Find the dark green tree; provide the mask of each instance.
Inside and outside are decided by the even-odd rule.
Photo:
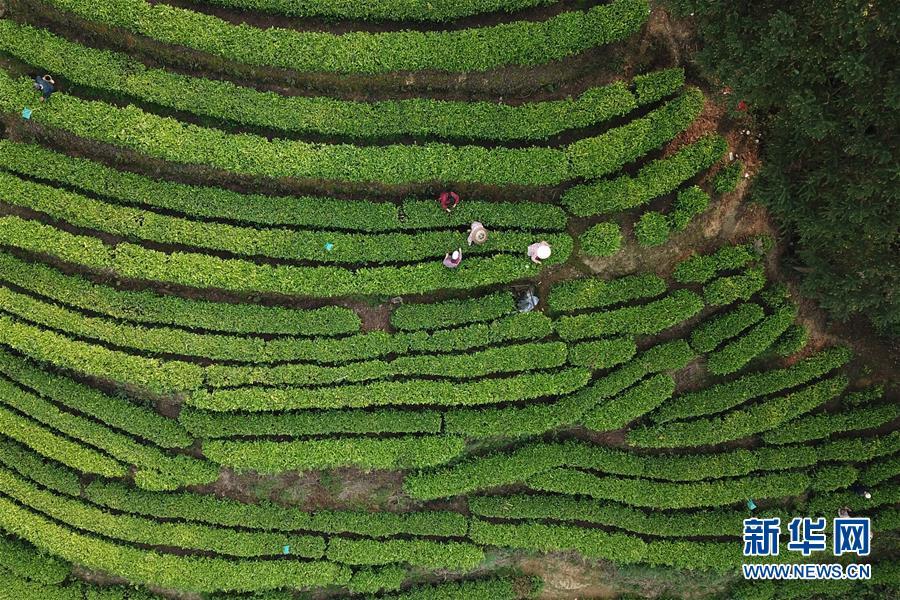
[[[709,76],[732,88],[732,109],[743,100],[763,130],[763,167],[752,189],[752,199],[768,205],[782,226],[790,244],[789,260],[803,272],[804,293],[814,298],[839,321],[862,313],[887,335],[900,335],[900,202],[900,75],[900,4],[895,0],[755,0],[747,3],[730,0],[672,0],[679,14],[693,14],[702,46],[696,59]]]

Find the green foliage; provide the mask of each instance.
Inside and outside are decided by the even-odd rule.
[[[9,469],[36,482],[49,489],[72,496],[79,496],[81,489],[81,484],[77,473],[56,463],[52,463],[36,452],[5,437],[0,437],[0,463]]]
[[[321,558],[325,552],[325,541],[318,537],[292,534],[238,531],[193,524],[177,523],[162,523],[149,519],[125,515],[113,515],[77,500],[41,490],[0,468],[0,479],[3,485],[4,493],[25,505],[77,530],[100,534],[108,538],[149,545],[168,546],[190,550],[204,550],[234,557],[274,556],[280,554],[284,545],[291,544],[291,550],[299,556],[310,558]]]
[[[109,541],[75,531],[28,510],[5,498],[0,498],[0,527],[27,540],[40,549],[89,568],[112,572],[133,582],[199,592],[216,591],[245,591],[275,589],[283,587],[303,588],[308,586],[341,585],[349,582],[350,572],[348,568],[331,563],[318,561],[304,562],[297,561],[243,560],[163,554]]]
[[[582,251],[589,256],[602,257],[610,256],[618,252],[621,247],[622,241],[622,236],[620,228],[616,223],[610,222],[602,222],[594,225],[584,232],[580,238],[580,242]]]
[[[706,283],[715,277],[717,273],[725,271],[736,270],[760,259],[763,252],[758,252],[755,242],[732,246],[724,246],[712,254],[706,255],[694,255],[680,262],[676,267],[673,273],[675,280],[681,283]]]
[[[614,179],[576,186],[566,191],[563,197],[563,202],[575,215],[582,216],[615,212],[640,206],[675,189],[681,184],[716,162],[722,155],[727,147],[724,139],[718,136],[707,136],[691,144],[686,145],[670,156],[655,160],[642,167],[635,176],[623,175]]]
[[[699,187],[695,185],[679,191],[674,202],[672,211],[669,216],[672,231],[683,231],[691,221],[695,217],[701,214],[708,208],[710,201],[709,195]]]
[[[633,430],[628,435],[629,443],[642,447],[667,448],[712,445],[742,438],[773,429],[791,419],[808,412],[840,394],[848,383],[846,377],[838,376],[809,386],[791,394],[766,400],[746,408],[733,410],[719,416],[655,425]]]
[[[174,421],[120,397],[108,395],[64,377],[41,370],[34,365],[0,350],[0,372],[6,377],[32,389],[46,398],[145,440],[149,440],[164,448],[179,448],[189,446],[193,439]]]
[[[516,309],[513,295],[508,292],[499,292],[489,295],[463,300],[451,300],[440,302],[403,304],[394,309],[390,316],[392,326],[398,329],[407,331],[436,329],[492,320],[514,313]]]
[[[862,430],[878,427],[895,419],[900,415],[900,407],[893,404],[886,405],[851,409],[844,408],[840,413],[822,413],[800,417],[788,422],[782,427],[767,432],[761,437],[765,442],[771,444],[782,444],[822,439],[839,432]]]
[[[373,594],[382,591],[389,591],[398,590],[407,576],[407,569],[401,566],[394,565],[390,565],[382,568],[358,569],[354,571],[350,581],[347,585],[348,589],[354,593],[366,593]]]
[[[372,102],[352,102],[323,97],[289,96],[237,86],[227,81],[186,76],[159,69],[151,69],[124,54],[92,49],[70,42],[45,31],[0,20],[0,49],[32,65],[63,76],[70,82],[173,109],[241,124],[290,132],[373,138],[408,135],[495,140],[545,139],[569,129],[585,127],[625,114],[638,106],[624,81],[589,89],[577,98],[530,103],[519,106],[489,102],[457,102],[418,98]],[[680,82],[673,79],[659,90],[667,96],[683,85],[683,74]],[[670,71],[661,71],[661,77],[666,77]]]
[[[204,453],[210,460],[232,468],[237,472],[254,471],[261,473],[275,474],[287,471],[304,471],[353,466],[363,469],[398,469],[427,467],[446,463],[462,453],[464,446],[464,439],[453,436],[438,435],[434,436],[407,436],[386,438],[350,437],[327,439],[282,441],[254,440],[250,441],[230,440],[207,440],[203,446]]]
[[[788,261],[805,265],[802,291],[815,299],[837,320],[862,315],[887,334],[896,333],[900,319],[896,290],[900,288],[900,254],[896,252],[900,227],[896,178],[896,87],[894,51],[900,42],[895,11],[860,0],[836,4],[825,10],[814,0],[786,3],[775,0],[741,3],[721,1],[678,0],[674,3],[686,14],[690,13],[702,40],[698,60],[719,81],[731,87],[733,101],[744,100],[762,128],[762,167],[753,184],[753,199],[768,206],[793,240]]]
[[[562,339],[569,341],[620,333],[639,334],[656,334],[686,320],[700,312],[704,304],[698,296],[689,290],[679,289],[660,299],[641,305],[573,316],[563,316],[556,323],[556,329]]]
[[[356,295],[394,295],[413,294],[440,289],[465,289],[517,280],[538,272],[540,268],[526,258],[501,255],[489,258],[472,257],[457,269],[446,269],[439,260],[397,267],[376,267],[353,270],[328,266],[312,267],[285,265],[274,266],[202,254],[177,252],[169,254],[124,242],[113,247],[105,245],[97,238],[70,234],[61,230],[17,217],[0,217],[0,232],[9,246],[27,250],[36,250],[94,269],[110,270],[121,277],[166,282],[201,288],[211,287],[240,292],[269,292],[290,295],[325,297]],[[568,247],[558,245],[552,257],[544,265],[566,261],[571,250],[571,239]]]
[[[682,394],[659,409],[653,416],[654,421],[661,422],[711,414],[729,409],[751,399],[785,390],[808,382],[846,364],[853,354],[847,347],[833,347],[804,359],[786,368],[751,373],[734,380],[714,385],[699,391]]]
[[[684,70],[681,68],[670,68],[656,71],[634,77],[634,87],[638,99],[638,103],[642,105],[651,103],[659,100],[673,93],[684,85]]]
[[[594,370],[606,369],[625,362],[633,358],[637,351],[636,345],[633,339],[629,337],[617,337],[580,343],[569,346],[569,362],[574,365],[588,367]]]
[[[809,340],[809,332],[805,326],[798,323],[794,323],[776,340],[771,349],[774,354],[784,357],[788,357],[798,352],[804,348]]]
[[[589,371],[581,367],[556,372],[527,374],[459,383],[430,380],[385,381],[367,384],[314,388],[244,388],[209,391],[201,390],[191,395],[186,402],[190,406],[217,411],[272,411],[305,408],[347,408],[390,405],[440,405],[445,406],[486,404],[567,394],[583,387],[589,379]]]
[[[68,577],[72,566],[64,561],[54,557],[41,554],[31,545],[20,540],[0,534],[0,565],[18,576],[35,582],[52,585],[60,583]]]
[[[479,579],[417,586],[403,592],[378,597],[386,600],[514,600],[536,597],[541,587],[541,581],[534,577],[499,577],[490,579]]]
[[[166,43],[190,48],[249,65],[282,67],[299,71],[347,73],[376,73],[429,69],[460,72],[481,71],[509,64],[534,65],[562,58],[586,49],[620,40],[635,32],[647,18],[649,10],[646,0],[620,0],[584,11],[565,12],[545,21],[520,21],[490,27],[445,31],[397,31],[386,33],[356,32],[350,36],[319,32],[272,28],[266,30],[235,25],[216,17],[172,6],[148,4],[140,0],[47,0],[50,5],[92,21],[119,28]]]
[[[139,490],[119,484],[94,481],[85,487],[85,495],[91,502],[120,511],[145,515],[157,518],[194,521],[229,527],[250,527],[263,530],[288,532],[301,530],[329,533],[348,533],[379,538],[402,534],[443,537],[464,537],[467,527],[467,519],[460,514],[444,511],[423,511],[406,513],[351,511],[328,511],[306,512],[299,509],[274,504],[267,501],[251,504],[205,494],[186,492],[164,493]]]
[[[67,156],[36,146],[0,140],[0,166],[13,172],[63,184],[125,204],[135,204],[182,213],[189,216],[264,225],[291,225],[319,230],[334,229],[365,232],[406,231],[466,226],[476,219],[489,228],[522,228],[549,231],[564,230],[566,225],[565,213],[558,207],[544,203],[512,202],[489,202],[467,199],[449,215],[433,200],[407,200],[399,204],[361,200],[352,202],[328,197],[294,197],[241,194],[221,188],[193,186],[149,178],[124,171],[119,171],[96,162]],[[322,311],[303,312],[255,307],[260,314],[284,327],[299,322],[312,326],[304,317],[330,314]],[[325,307],[329,311],[340,312],[337,307]]]
[[[682,339],[651,347],[623,366],[593,381],[588,386],[573,394],[552,402],[499,408],[455,409],[444,413],[445,430],[449,433],[459,433],[471,437],[490,437],[494,436],[513,437],[541,434],[554,428],[578,422],[583,414],[602,399],[614,396],[649,374],[683,368],[696,356]],[[588,342],[574,347],[592,348],[595,342]],[[603,346],[604,340],[596,342],[598,348]]]
[[[665,281],[655,274],[646,273],[625,276],[610,280],[606,280],[598,277],[587,277],[563,281],[555,284],[551,288],[548,304],[554,313],[565,312],[572,312],[583,309],[604,307],[640,299],[658,296],[665,292],[667,288]]]
[[[761,306],[753,303],[742,303],[729,312],[716,315],[710,319],[702,323],[692,331],[690,344],[695,350],[702,353],[708,353],[712,351],[721,343],[736,336],[749,327],[763,319],[765,314]]]
[[[411,540],[392,539],[383,541],[375,540],[355,540],[343,538],[330,538],[326,557],[335,562],[353,565],[381,565],[393,563],[402,563],[435,569],[446,569],[458,571],[468,571],[473,569],[484,560],[484,551],[472,543],[435,541],[421,539]]]
[[[663,374],[658,374],[642,382],[616,397],[601,404],[587,413],[583,418],[584,425],[593,431],[611,431],[619,429],[625,426],[629,423],[654,409],[671,397],[675,389],[675,382],[670,376]]]
[[[241,257],[262,257],[282,260],[302,260],[312,264],[341,264],[354,265],[440,260],[449,248],[465,246],[466,233],[456,230],[434,231],[415,233],[390,233],[366,234],[320,231],[295,231],[279,228],[242,227],[229,224],[190,220],[135,208],[110,204],[67,191],[23,180],[13,175],[0,173],[0,192],[13,204],[37,211],[69,224],[127,239],[206,251],[218,251]],[[486,243],[467,249],[467,255],[521,254],[533,238],[533,233],[517,231],[494,231]],[[553,247],[571,247],[571,237],[561,234],[542,234]],[[328,243],[332,244],[331,251],[325,247]]]
[[[720,168],[713,180],[712,186],[714,191],[718,194],[724,194],[732,192],[736,189],[744,171],[744,165],[742,161],[735,160]]]
[[[307,410],[287,413],[253,414],[211,412],[184,406],[178,417],[179,422],[195,437],[209,439],[242,436],[288,436],[293,437],[328,434],[344,434],[429,433],[436,434],[441,432],[441,413],[429,410],[403,411],[391,409],[375,410],[362,410],[358,409],[321,411]]]
[[[649,211],[644,213],[636,223],[634,229],[635,236],[638,242],[641,246],[655,246],[663,244],[667,241],[670,231],[669,221],[666,216],[659,212],[653,211]]]
[[[775,342],[790,326],[793,322],[797,312],[795,307],[789,306],[779,310],[752,327],[740,337],[729,342],[721,348],[709,354],[707,358],[707,368],[711,373],[719,375],[732,373],[741,369],[751,360],[761,354]]]
[[[740,274],[720,277],[706,284],[703,289],[704,299],[708,306],[721,306],[733,303],[739,300],[749,300],[753,295],[764,287],[766,282],[765,269],[760,268],[750,268]]]

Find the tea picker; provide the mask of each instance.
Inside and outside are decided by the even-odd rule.
[[[41,76],[36,76],[34,80],[34,86],[35,90],[40,91],[41,95],[40,101],[43,102],[47,100],[55,90],[55,80],[48,74]]]

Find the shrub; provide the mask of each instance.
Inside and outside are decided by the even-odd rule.
[[[487,27],[448,31],[397,31],[386,33],[357,32],[351,36],[273,28],[263,30],[245,25],[239,26],[213,16],[172,6],[146,4],[138,0],[104,0],[99,4],[82,0],[47,0],[50,5],[88,20],[148,37],[163,43],[182,46],[248,65],[281,67],[299,71],[347,73],[376,73],[430,69],[455,72],[482,71],[509,64],[534,65],[562,58],[589,48],[623,39],[637,30],[650,13],[645,0],[621,0],[584,11],[570,11],[539,22],[522,21]]]
[[[17,443],[6,437],[0,437],[0,463],[12,471],[39,483],[46,488],[71,496],[78,496],[81,492],[81,484],[78,474],[72,470],[59,465],[62,463],[51,463],[41,455],[24,446]]]
[[[795,393],[767,400],[745,409],[738,409],[720,416],[668,423],[646,427],[628,432],[628,442],[636,446],[664,448],[712,445],[742,438],[775,428],[792,418],[810,411],[841,393],[848,383],[845,377],[838,376],[809,386]]]
[[[633,300],[658,296],[666,291],[666,282],[655,274],[637,274],[607,280],[596,277],[587,277],[559,282],[551,287],[548,303],[553,312],[573,312],[580,309],[604,307]]]
[[[32,65],[65,77],[67,81],[128,99],[132,98],[152,104],[232,123],[302,134],[337,135],[358,138],[380,138],[406,135],[495,140],[539,140],[572,129],[586,127],[629,112],[638,106],[626,82],[617,81],[606,86],[590,88],[577,97],[514,106],[502,103],[449,101],[418,98],[369,102],[347,101],[326,97],[288,96],[235,85],[227,81],[186,76],[161,69],[153,69],[125,54],[93,49],[71,42],[45,31],[8,20],[0,22],[0,49]],[[680,82],[668,82],[667,96],[683,86],[683,74]],[[640,77],[653,78],[657,74],[651,73]],[[665,77],[669,70],[660,72]]]
[[[556,329],[562,339],[569,341],[620,333],[637,334],[655,334],[681,323],[700,312],[703,307],[703,302],[697,295],[688,290],[681,289],[674,291],[662,298],[642,305],[574,316],[564,316],[557,321]]]
[[[612,222],[602,222],[596,224],[584,232],[580,238],[581,249],[586,255],[597,257],[605,257],[613,255],[621,249],[622,239],[621,230],[617,224]]]
[[[120,511],[151,516],[155,518],[195,521],[230,527],[248,527],[270,531],[288,532],[301,530],[329,533],[347,533],[379,538],[403,534],[442,537],[464,537],[467,529],[467,520],[462,514],[444,511],[423,511],[406,513],[355,511],[328,511],[306,512],[297,508],[278,505],[267,501],[251,504],[210,495],[186,492],[162,493],[135,489],[121,484],[93,481],[85,489],[85,495],[91,502]]]
[[[691,332],[691,346],[697,351],[703,353],[711,352],[721,343],[736,336],[749,327],[763,319],[765,315],[763,309],[759,305],[751,303],[743,303],[727,313],[717,315],[701,324]]]
[[[763,288],[766,282],[766,276],[763,268],[751,268],[742,273],[737,275],[720,277],[706,284],[703,289],[704,299],[707,305],[714,306],[723,306],[741,300],[749,300],[755,293]]]
[[[741,369],[751,360],[761,354],[774,343],[776,339],[788,329],[796,316],[796,307],[789,306],[778,311],[752,327],[740,337],[729,342],[720,349],[709,354],[707,358],[707,367],[710,372],[719,375],[732,373]]]
[[[500,578],[470,580],[417,586],[403,592],[383,596],[384,600],[513,600],[536,597],[541,587],[541,581],[535,577],[498,577]]]
[[[713,189],[718,194],[724,194],[732,192],[736,189],[741,179],[744,169],[744,164],[739,160],[730,163],[720,168],[713,180]]]
[[[360,200],[352,202],[328,197],[278,197],[256,194],[243,194],[220,188],[194,186],[154,179],[111,168],[96,162],[67,156],[36,146],[0,140],[0,165],[9,171],[69,186],[126,204],[135,204],[171,211],[198,218],[220,219],[260,225],[291,225],[319,230],[340,230],[370,232],[431,229],[466,226],[475,219],[492,228],[521,228],[545,231],[560,231],[566,228],[566,216],[562,209],[547,203],[465,201],[449,215],[433,200],[407,200],[400,204]],[[309,315],[311,320],[322,312],[283,311],[289,315]],[[254,307],[268,317],[279,314],[279,310]],[[289,321],[285,315],[275,322]],[[334,311],[338,307],[325,307]]]
[[[637,348],[633,339],[629,337],[618,337],[579,343],[572,345],[569,349],[569,362],[574,365],[587,367],[593,370],[607,369],[630,360],[637,352]]]
[[[347,586],[351,592],[372,594],[383,591],[399,590],[407,576],[407,569],[401,566],[389,565],[381,568],[359,569],[354,570],[352,577]]]
[[[41,370],[34,365],[0,350],[0,371],[5,376],[36,391],[41,395],[63,405],[144,440],[148,440],[164,448],[180,448],[189,446],[193,440],[178,423],[155,412],[120,397],[107,395],[67,378]]]
[[[648,211],[643,214],[635,225],[634,232],[639,244],[643,246],[655,246],[663,244],[667,241],[670,231],[669,220],[661,213],[653,211]]]
[[[217,411],[243,410],[248,411],[270,411],[306,408],[347,408],[390,405],[440,405],[445,406],[486,404],[568,394],[582,387],[588,382],[590,372],[580,367],[557,372],[528,374],[460,383],[426,380],[389,381],[366,384],[315,388],[247,388],[218,390],[211,392],[201,390],[191,395],[186,402],[190,406]]]
[[[441,433],[441,413],[428,410],[402,411],[392,409],[376,410],[343,410],[315,411],[309,410],[287,413],[263,414],[222,413],[199,410],[188,406],[183,408],[177,420],[195,437],[207,439],[224,438],[239,436],[287,436],[294,437],[329,434],[398,433]]]
[[[668,375],[658,374],[642,382],[616,397],[603,403],[589,411],[583,418],[584,425],[593,431],[611,431],[619,429],[657,407],[670,397],[675,389],[675,381]]]
[[[681,283],[705,283],[714,278],[718,272],[738,269],[758,260],[761,256],[753,242],[734,246],[724,246],[711,255],[693,255],[678,264],[673,273],[674,279]]]
[[[577,185],[566,191],[563,196],[563,204],[576,216],[586,216],[616,212],[633,208],[643,205],[658,197],[673,191],[680,185],[719,159],[727,148],[723,138],[716,136],[707,136],[691,144],[684,146],[670,156],[655,160],[640,169],[636,176],[622,175],[614,179],[585,184]]]
[[[0,498],[0,523],[4,530],[23,537],[41,550],[90,568],[112,572],[133,582],[197,592],[222,591],[245,591],[346,584],[350,578],[349,568],[326,562],[275,561],[265,560],[229,560],[220,558],[181,556],[153,552],[79,533],[24,508],[5,498]]]
[[[808,382],[846,364],[853,354],[847,347],[833,347],[802,360],[786,368],[748,374],[734,380],[714,385],[698,391],[683,394],[659,409],[653,416],[653,420],[661,422],[711,414],[729,409],[751,399],[791,388]]]
[[[360,539],[330,538],[326,557],[335,562],[353,565],[378,565],[394,563],[403,563],[435,569],[448,569],[458,571],[470,571],[485,559],[481,548],[469,543],[423,540],[425,539],[409,540],[394,539],[385,541]]]
[[[772,352],[778,356],[787,357],[797,353],[805,347],[809,339],[809,333],[805,326],[796,322],[790,326],[775,342],[771,348]]]
[[[648,104],[659,100],[673,93],[679,89],[684,85],[684,70],[681,68],[672,68],[655,71],[647,74],[635,76],[633,82],[639,105]]]
[[[381,439],[360,437],[356,438],[348,437],[332,439],[281,441],[256,440],[248,441],[214,440],[205,441],[203,445],[204,454],[212,461],[231,467],[238,472],[255,471],[261,473],[275,474],[287,471],[304,471],[353,466],[363,469],[399,469],[428,467],[445,463],[461,454],[465,443],[460,437],[437,435],[433,436],[408,436]]]
[[[673,209],[669,216],[670,226],[673,231],[683,231],[694,217],[700,215],[708,208],[710,200],[709,195],[703,190],[697,186],[692,186],[682,190],[678,194],[673,205]]]
[[[258,264],[238,259],[225,259],[214,256],[179,252],[167,254],[128,243],[121,243],[112,248],[92,237],[78,236],[16,217],[1,217],[0,230],[7,245],[21,249],[38,251],[94,270],[102,269],[121,277],[173,283],[193,287],[223,289],[238,292],[267,292],[291,295],[327,297],[354,295],[385,295],[412,294],[439,289],[464,289],[517,280],[541,269],[526,258],[501,255],[489,258],[472,257],[457,270],[446,269],[439,261],[396,267],[375,267],[352,270],[328,266],[312,267]],[[571,248],[558,248],[550,261],[565,262]]]
[[[33,546],[20,540],[0,534],[0,564],[17,576],[36,582],[50,585],[61,583],[69,576],[72,565],[55,557],[40,554]]]
[[[806,474],[793,472],[758,475],[725,480],[690,483],[678,483],[662,482],[645,479],[632,479],[610,476],[597,476],[577,470],[557,468],[535,475],[528,479],[527,484],[530,489],[574,495],[586,495],[597,499],[621,502],[634,506],[658,509],[673,509],[724,506],[743,501],[751,497],[756,499],[777,498],[802,494],[811,484],[812,478]]]
[[[390,319],[393,327],[403,331],[429,330],[494,320],[515,312],[516,308],[513,296],[508,292],[499,292],[488,295],[464,300],[452,300],[430,303],[416,303],[402,304],[392,311]]]
[[[88,531],[113,539],[154,546],[163,546],[193,550],[203,550],[234,557],[274,556],[281,553],[282,546],[290,544],[292,552],[301,557],[320,558],[325,554],[325,541],[320,537],[292,534],[238,531],[193,524],[177,523],[160,523],[154,520],[126,515],[113,515],[77,500],[41,490],[5,471],[0,469],[0,478],[3,482],[5,493],[25,505],[77,530]]]

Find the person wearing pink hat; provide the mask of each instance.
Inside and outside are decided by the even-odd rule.
[[[461,247],[451,253],[447,253],[443,261],[443,265],[448,268],[455,268],[459,266],[462,260],[462,256]]]
[[[550,245],[545,241],[543,240],[529,245],[527,253],[533,262],[537,264],[541,264],[542,260],[545,260],[550,257],[552,252]]]

